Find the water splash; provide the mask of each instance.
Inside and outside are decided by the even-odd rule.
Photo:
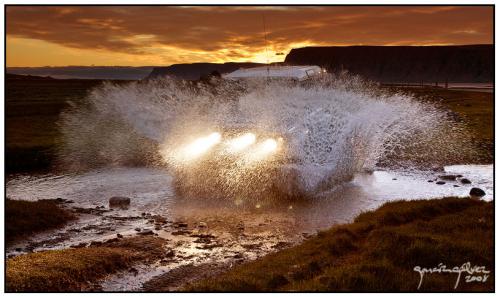
[[[377,165],[387,167],[428,167],[441,166],[457,155],[469,154],[469,148],[464,140],[464,129],[436,106],[418,101],[407,95],[384,92],[373,84],[348,75],[328,75],[312,82],[298,83],[284,80],[280,81],[255,80],[238,82],[220,80],[202,83],[179,81],[167,78],[119,85],[106,83],[92,91],[83,106],[75,106],[62,114],[60,124],[63,140],[59,155],[63,166],[76,170],[107,166],[146,165],[165,166],[177,170],[182,170],[173,157],[174,150],[196,136],[207,135],[215,131],[242,130],[282,136],[286,141],[286,149],[271,167],[280,167],[279,174],[270,170],[269,162],[263,167],[256,167],[244,173],[239,169],[215,173],[217,187],[233,192],[244,189],[256,192],[259,186],[280,183],[288,192],[311,193],[350,179],[358,172],[374,169]],[[192,186],[200,184],[201,180],[193,179]]]

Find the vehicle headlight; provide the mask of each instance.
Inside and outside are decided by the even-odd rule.
[[[207,136],[199,138],[190,144],[183,148],[181,152],[185,160],[186,159],[191,159],[196,158],[202,155],[208,151],[212,147],[220,142],[221,138],[221,134],[216,132],[215,132]]]
[[[232,158],[238,159],[238,166],[250,165],[254,162],[261,161],[270,157],[279,151],[283,140],[282,138],[275,139],[273,138],[268,138],[261,141],[257,141],[257,137],[254,133],[248,132],[223,142],[224,146],[217,151],[213,148],[222,141],[222,135],[216,131],[206,136],[195,139],[193,142],[179,146],[176,150],[170,151],[165,148],[161,152],[165,159],[171,160],[174,164],[183,165],[187,165],[211,151],[212,149],[218,153],[211,157],[218,161],[226,162],[225,155],[234,154],[238,154]]]
[[[256,137],[253,133],[247,133],[245,134],[240,136],[233,139],[228,142],[228,150],[231,152],[236,153],[246,148],[254,143],[255,143]]]
[[[269,138],[260,143],[256,145],[254,149],[249,151],[246,155],[245,159],[246,161],[251,163],[253,162],[262,160],[268,157],[273,154],[279,149],[279,145],[277,141],[275,139]]]
[[[273,139],[266,139],[261,145],[261,150],[265,153],[270,153],[276,151],[278,147],[278,143]]]

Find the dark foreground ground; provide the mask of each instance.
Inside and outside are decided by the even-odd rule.
[[[34,233],[46,230],[60,227],[67,223],[68,221],[76,219],[74,214],[59,207],[56,200],[43,200],[34,202],[30,201],[23,201],[6,199],[5,205],[6,215],[5,220],[7,224],[5,230],[6,240],[7,244],[17,239],[32,235]]]
[[[148,236],[137,236],[123,239],[116,238],[110,242],[93,244],[88,247],[66,249],[62,250],[52,250],[22,255],[9,259],[6,263],[6,284],[5,288],[7,292],[65,292],[98,291],[99,287],[94,283],[110,274],[122,270],[134,270],[132,266],[138,263],[147,264],[157,261],[165,255],[164,240],[158,237]]]
[[[365,292],[410,291],[483,291],[492,292],[494,288],[494,207],[492,202],[475,201],[470,199],[445,198],[426,201],[404,201],[389,203],[374,211],[364,213],[357,217],[353,223],[337,226],[322,232],[300,245],[239,266],[219,276],[203,280],[185,287],[186,291],[326,291],[331,292],[346,291]],[[414,268],[418,266],[431,269],[444,265],[448,268],[459,267],[468,262],[472,266],[485,266],[485,270],[470,275],[481,278],[481,281],[467,282],[470,278],[468,272],[463,272],[456,287],[457,273],[441,273],[425,274],[419,290],[420,275]]]
[[[68,105],[68,101],[81,102],[92,89],[103,82],[99,80],[59,80],[47,78],[7,75],[6,84],[6,167],[7,173],[11,173],[35,171],[47,171],[54,164],[57,146],[61,141],[57,123],[60,114]],[[471,130],[471,141],[478,149],[478,153],[471,158],[462,161],[462,163],[492,163],[493,133],[493,93],[466,91],[427,87],[425,88],[400,88],[394,91],[402,91],[414,94],[421,99],[439,103],[442,107],[455,113],[457,120],[465,123]],[[128,83],[125,81],[116,81],[117,84]]]
[[[167,278],[153,280],[145,285],[145,291],[167,291],[173,287],[185,291],[414,291],[494,291],[494,203],[462,198],[445,198],[432,200],[414,201],[403,201],[388,203],[376,210],[361,214],[352,223],[337,226],[319,233],[297,246],[274,253],[252,262],[248,262],[231,269],[223,266],[184,268],[178,277],[174,272]],[[146,264],[172,257],[165,248],[165,240],[152,236],[133,236],[122,238],[113,238],[104,243],[93,243],[89,246],[31,253],[8,259],[6,263],[6,290],[10,292],[37,291],[72,291],[99,290],[98,281],[107,275],[122,270],[134,270],[133,265]],[[484,270],[470,274],[463,272],[455,290],[456,273],[425,274],[420,289],[417,289],[421,274],[414,270],[415,266],[430,269],[444,265],[450,268],[468,263],[473,266],[485,266]],[[16,230],[19,222],[7,221],[7,230]],[[466,282],[470,275],[485,281]],[[35,217],[31,217],[34,223],[40,220]],[[8,204],[7,211],[13,206]],[[192,274],[188,279],[186,273]]]
[[[254,262],[246,263],[218,276],[210,276],[205,280],[191,280],[182,289],[191,291],[416,291],[420,278],[414,267],[433,268],[442,264],[449,268],[470,262],[472,266],[485,266],[490,273],[472,274],[487,281],[466,282],[467,274],[463,273],[455,290],[456,273],[425,274],[420,291],[494,291],[493,203],[454,198],[436,200],[389,203],[377,210],[360,215],[353,223],[334,227],[315,236],[300,245],[268,256]],[[139,236],[128,238],[114,238],[111,242],[95,244],[87,247],[32,253],[11,258],[6,263],[6,291],[67,291],[98,290],[97,282],[108,274],[123,270],[131,270],[136,263],[146,264],[169,257],[160,238],[150,236]],[[82,101],[90,90],[102,82],[93,80],[60,80],[16,77],[8,76],[6,85],[6,173],[46,171],[54,164],[56,147],[61,140],[57,127],[60,112],[66,107],[68,100]],[[478,153],[473,160],[463,160],[463,163],[492,163],[493,133],[493,94],[489,93],[428,88],[411,88],[402,90],[412,93],[423,100],[434,101],[456,114],[457,118],[471,129],[471,142],[477,145]],[[48,228],[58,227],[73,219],[73,215],[67,213],[52,201],[33,203],[6,201],[6,224],[7,240],[17,239]],[[145,289],[153,291],[164,291],[169,289],[167,282],[182,286],[182,277],[171,281],[158,280]],[[203,268],[191,268],[192,272],[208,272]],[[206,279],[207,273],[198,275]]]

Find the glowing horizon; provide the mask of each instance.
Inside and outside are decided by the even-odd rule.
[[[210,62],[214,63],[233,62],[280,62],[291,49],[308,46],[386,45],[438,45],[493,44],[493,6],[260,6],[231,6],[227,7],[207,6],[132,6],[23,6],[7,5],[6,12],[6,67],[79,66],[155,66],[179,63]]]

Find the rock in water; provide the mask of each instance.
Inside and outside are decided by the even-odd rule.
[[[436,184],[441,185],[445,184],[445,182],[443,181],[439,181],[437,182],[436,183]]]
[[[466,178],[464,178],[460,180],[462,184],[471,184],[471,181],[468,179]]]
[[[149,229],[145,229],[137,233],[140,235],[152,235],[155,233],[151,230]]]
[[[459,176],[455,175],[441,175],[437,177],[441,178],[439,179],[451,181],[457,180],[455,179]]]
[[[128,207],[130,204],[130,198],[126,197],[120,197],[116,196],[118,197],[112,197],[109,199],[109,203],[110,207]]]
[[[470,194],[471,197],[482,197],[486,194],[482,189],[478,188],[475,188],[475,187],[471,189],[469,194]]]

